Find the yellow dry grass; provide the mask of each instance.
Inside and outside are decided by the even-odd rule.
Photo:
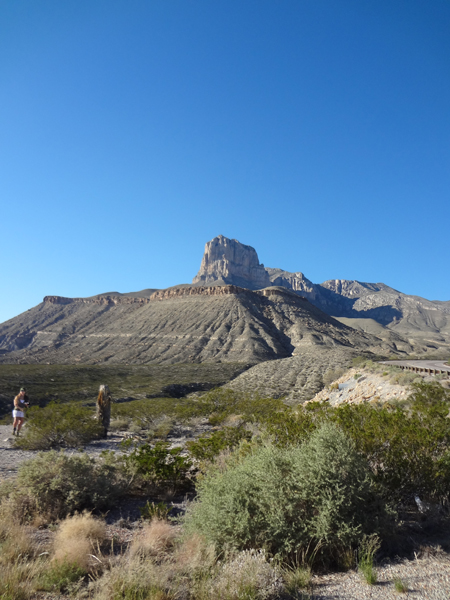
[[[89,514],[86,513],[67,518],[61,523],[54,542],[54,552],[52,560],[56,562],[65,562],[76,565],[87,570],[94,559],[97,563],[101,560],[98,556],[101,544],[104,540],[106,534],[105,523],[93,517]],[[96,560],[93,556],[97,556]]]
[[[179,529],[165,520],[153,519],[148,525],[147,523],[137,537],[133,541],[130,547],[130,556],[157,556],[164,554],[172,548],[179,533]]]

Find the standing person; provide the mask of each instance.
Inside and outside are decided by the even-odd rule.
[[[101,385],[99,391],[97,402],[97,418],[102,424],[104,428],[104,436],[106,439],[108,430],[110,424],[111,412],[111,406],[112,398],[109,389],[108,385]]]
[[[14,406],[12,414],[14,419],[13,424],[13,435],[19,436],[19,433],[24,421],[25,415],[24,410],[26,406],[29,406],[28,398],[26,394],[26,388],[21,388],[19,393],[14,399]]]

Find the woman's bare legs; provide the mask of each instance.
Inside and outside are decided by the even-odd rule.
[[[13,429],[17,436],[19,433],[24,421],[24,418],[22,417],[15,417],[13,423]]]

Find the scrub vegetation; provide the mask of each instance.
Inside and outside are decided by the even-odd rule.
[[[115,400],[121,398],[140,399],[150,396],[168,396],[172,395],[185,396],[183,386],[193,385],[191,391],[195,391],[196,384],[201,390],[202,384],[209,384],[210,388],[219,386],[233,378],[251,366],[243,363],[204,363],[200,364],[148,365],[90,365],[0,364],[0,415],[10,415],[12,399],[21,387],[26,387],[29,391],[32,405],[44,406],[52,400],[58,400],[62,403],[80,401],[84,404],[95,402],[101,384],[107,383]],[[164,390],[171,385],[172,389]]]
[[[53,440],[47,445],[64,449],[40,453],[19,468],[17,478],[0,484],[0,568],[5,574],[0,583],[0,598],[18,600],[29,597],[38,590],[94,599],[173,600],[306,598],[311,588],[311,571],[327,568],[358,568],[367,583],[376,583],[376,560],[381,554],[398,553],[411,544],[411,530],[405,531],[405,513],[448,529],[450,494],[450,392],[437,382],[432,384],[419,381],[411,384],[411,394],[403,401],[336,406],[314,402],[289,407],[281,400],[219,389],[185,398],[146,398],[113,405],[113,421],[136,431],[120,453],[105,452],[98,458],[63,450],[71,444],[68,434],[49,431],[46,410],[59,410],[60,428],[74,429],[73,421],[92,426],[94,409],[76,402],[56,404],[30,412],[29,433],[15,443],[30,444],[39,437]],[[130,498],[142,499],[141,522],[131,542],[118,545],[105,529],[104,513]],[[170,432],[179,427],[193,427],[201,421],[208,428],[180,449],[170,446]],[[171,519],[167,500],[189,494],[191,499],[185,514]],[[33,534],[37,526],[56,532],[44,547]],[[418,513],[415,497],[419,496],[428,513]]]

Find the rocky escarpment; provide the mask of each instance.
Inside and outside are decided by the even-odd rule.
[[[236,240],[220,235],[205,244],[205,250],[200,269],[193,281],[194,284],[208,283],[213,284],[221,281],[253,289],[263,288],[272,284],[263,264],[259,263],[258,256],[254,248],[240,243]]]

